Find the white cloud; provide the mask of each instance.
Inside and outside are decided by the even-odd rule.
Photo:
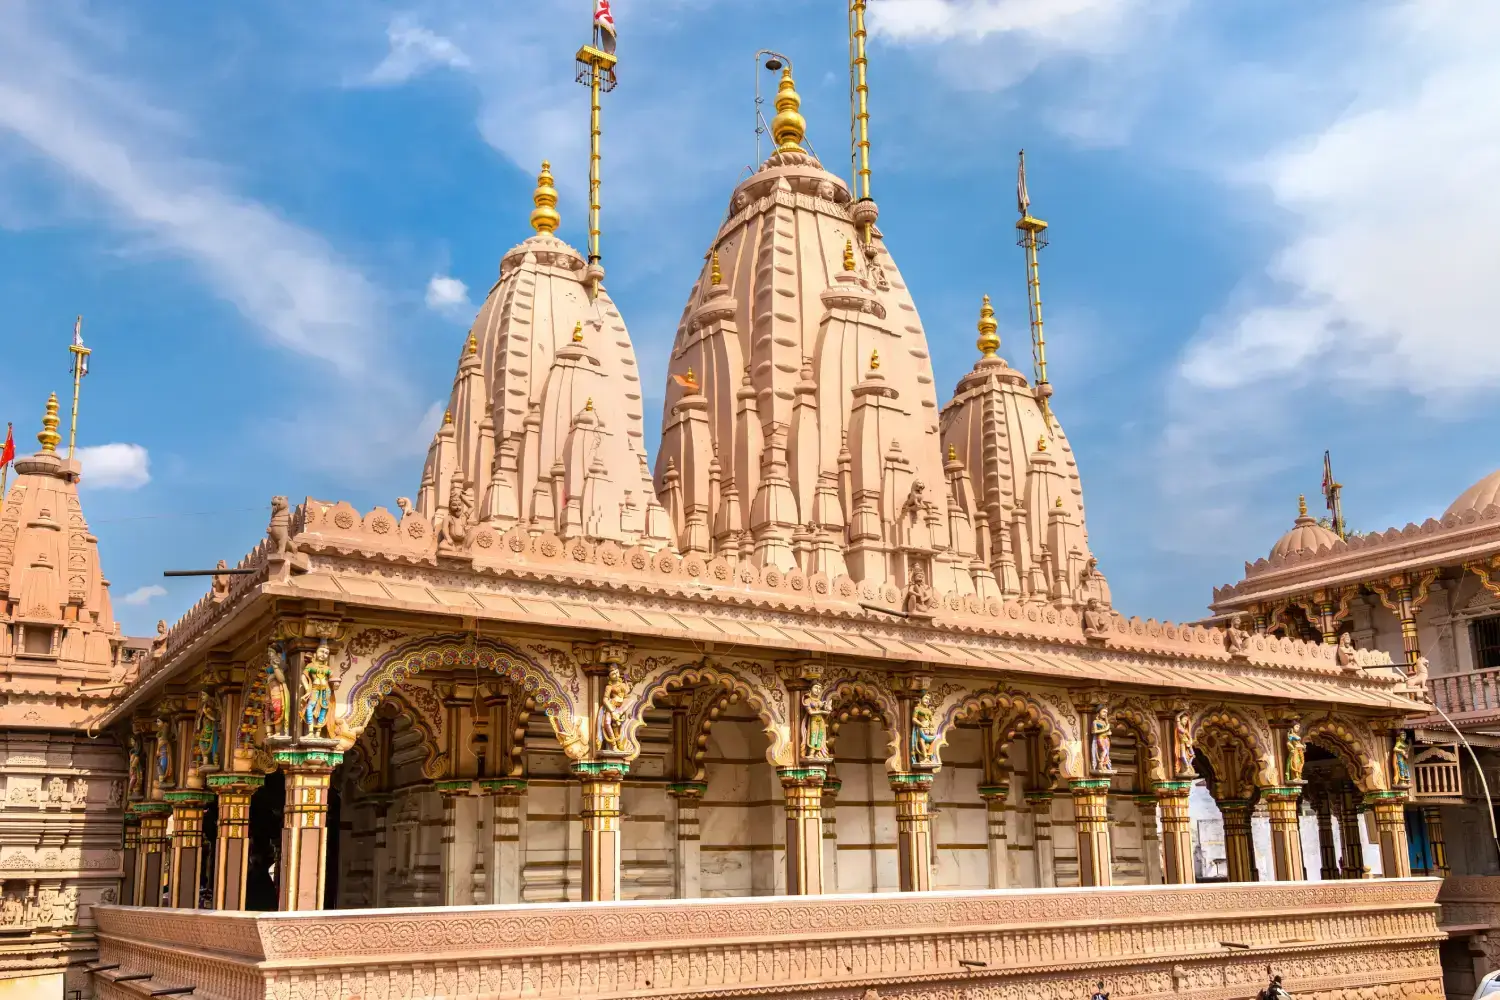
[[[469,58],[453,41],[418,24],[408,17],[402,16],[394,19],[387,28],[389,51],[382,61],[364,78],[363,83],[376,86],[399,85],[431,70],[441,68],[466,69],[472,66]]]
[[[443,275],[433,275],[426,286],[425,303],[429,309],[447,315],[460,315],[473,309],[469,300],[467,287],[464,282],[454,277]]]
[[[138,588],[127,595],[123,599],[124,604],[136,607],[142,607],[150,603],[153,599],[167,594],[167,590],[159,585],[147,585]]]
[[[79,448],[76,453],[82,468],[81,485],[94,488],[111,489],[136,489],[150,482],[149,457],[147,449],[141,445],[128,443],[111,443],[102,445]]]
[[[1130,32],[1144,8],[1158,4],[1156,0],[959,0],[907,0],[897,3],[870,4],[869,25],[872,34],[894,40],[913,41],[981,40],[992,35],[1011,34],[1025,36],[1049,48],[1098,52],[1114,48]]]

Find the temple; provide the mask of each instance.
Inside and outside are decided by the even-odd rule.
[[[1017,227],[1031,300],[1032,374],[1008,366],[988,296],[974,295],[977,359],[943,403],[924,328],[871,199],[863,0],[850,0],[853,178],[836,177],[809,151],[792,66],[779,64],[770,156],[733,190],[677,326],[655,466],[648,458],[639,367],[623,317],[608,295],[599,243],[600,95],[614,85],[612,21],[577,56],[593,102],[588,252],[564,244],[550,165],[541,165],[526,238],[501,256],[497,280],[459,346],[452,396],[410,498],[364,512],[336,499],[274,497],[266,535],[137,660],[127,660],[73,488],[79,472],[48,450],[20,465],[0,523],[0,572],[8,572],[6,663],[35,664],[50,711],[11,720],[4,822],[53,823],[13,735],[35,723],[50,766],[89,751],[90,784],[59,808],[69,845],[99,839],[99,874],[5,871],[6,898],[25,899],[26,933],[45,939],[32,899],[63,879],[84,908],[75,939],[92,950],[71,981],[99,998],[357,996],[1086,996],[1101,977],[1130,997],[1253,997],[1271,964],[1300,996],[1434,997],[1443,992],[1438,878],[1412,877],[1412,725],[1433,713],[1417,661],[1364,634],[1357,649],[1264,622],[1185,625],[1118,614],[1088,539],[1082,480],[1046,376],[1037,251],[1045,242],[1021,177]],[[1333,863],[1303,846],[1338,823]]]

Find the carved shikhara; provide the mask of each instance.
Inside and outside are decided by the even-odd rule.
[[[880,997],[1077,998],[1101,977],[1121,996],[1220,1000],[1252,994],[1270,963],[1299,998],[1358,988],[1361,997],[1412,998],[1442,995],[1435,879],[923,894],[917,897],[865,896],[449,908],[302,914],[192,913],[99,907],[101,961],[122,967],[96,976],[100,998],[136,998],[167,985],[193,985],[194,996],[219,1000],[297,1000],[344,996],[403,998],[446,996],[681,997],[753,995],[857,998],[873,987]],[[152,971],[151,982],[113,983],[114,975]],[[1224,941],[1248,945],[1249,951],[1223,948]]]

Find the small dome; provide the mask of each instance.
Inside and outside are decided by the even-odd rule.
[[[1445,511],[1444,518],[1453,515],[1461,516],[1470,512],[1479,513],[1491,505],[1500,505],[1500,470],[1496,470],[1480,480],[1461,494]]]
[[[1339,541],[1338,535],[1330,529],[1320,524],[1307,513],[1305,497],[1299,497],[1299,515],[1294,522],[1294,526],[1275,543],[1269,555],[1273,559],[1282,556],[1304,551],[1316,551],[1322,548],[1329,547]]]

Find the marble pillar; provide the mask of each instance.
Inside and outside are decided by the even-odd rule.
[[[1339,796],[1339,827],[1341,846],[1340,877],[1348,879],[1370,878],[1370,871],[1364,860],[1364,848],[1360,828],[1360,813],[1358,801],[1354,792],[1347,787]]]
[[[1228,799],[1217,802],[1223,819],[1226,856],[1227,879],[1231,882],[1247,882],[1255,880],[1253,868],[1253,850],[1250,835],[1250,808],[1248,800]]]
[[[278,909],[282,911],[322,910],[327,876],[326,853],[329,832],[327,826],[330,777],[342,760],[342,752],[332,749],[332,740],[328,746],[300,746],[274,750],[273,756],[284,772],[286,790],[281,848],[277,869],[279,888]]]
[[[1154,786],[1155,796],[1161,819],[1162,850],[1165,882],[1169,884],[1190,884],[1196,881],[1194,865],[1189,800],[1192,782],[1187,780],[1157,782]]]
[[[1263,788],[1262,794],[1267,804],[1270,820],[1271,844],[1274,873],[1276,881],[1298,881],[1306,879],[1298,812],[1301,789],[1296,786]]]
[[[582,874],[581,897],[583,901],[615,901],[621,899],[621,793],[623,779],[628,770],[628,762],[615,760],[575,762],[571,768],[582,784],[581,809]]]
[[[1108,886],[1112,884],[1112,851],[1108,818],[1108,797],[1111,783],[1109,778],[1074,779],[1070,784],[1075,816],[1080,886]]]
[[[451,906],[469,903],[473,900],[467,892],[471,855],[462,850],[458,833],[458,815],[459,799],[470,794],[471,782],[465,779],[434,782],[434,790],[438,792],[442,807],[440,843],[442,905]]]
[[[788,895],[819,894],[823,893],[822,848],[822,788],[825,777],[824,767],[778,768],[778,775],[782,784],[787,827],[786,843],[787,891]]]
[[[707,787],[707,782],[681,782],[670,784],[668,792],[674,804],[675,815],[674,898],[698,898],[701,894],[702,866],[701,862],[699,808]]]
[[[491,816],[491,846],[489,860],[489,901],[493,904],[512,904],[521,902],[525,856],[525,809],[527,782],[519,777],[486,781],[481,784],[490,794]]]
[[[1422,811],[1429,841],[1432,862],[1435,869],[1431,874],[1445,878],[1451,873],[1446,858],[1446,847],[1440,805],[1425,805]]]
[[[838,856],[836,810],[837,796],[843,784],[838,778],[825,777],[822,802],[823,848],[823,878],[825,888],[835,892],[838,891]]]
[[[986,805],[989,888],[994,889],[1006,888],[1008,884],[1008,835],[1007,826],[1009,786],[1002,784],[981,786],[978,790]]]
[[[1405,819],[1405,807],[1406,795],[1405,791],[1374,791],[1366,794],[1365,799],[1374,812],[1381,858],[1383,877],[1390,878],[1411,877],[1411,867]]]
[[[1050,790],[1027,791],[1025,798],[1033,817],[1033,851],[1036,870],[1036,883],[1038,887],[1054,887],[1056,883],[1055,846],[1052,837],[1052,806],[1054,795]]]
[[[930,792],[933,780],[930,773],[899,773],[890,775],[890,784],[896,800],[899,885],[900,891],[928,891],[931,887],[931,862],[932,852],[930,806]]]
[[[218,812],[214,877],[213,907],[220,910],[243,910],[245,905],[250,843],[250,804],[255,791],[265,783],[263,774],[229,774],[209,775],[207,784],[218,800]]]
[[[1162,843],[1159,832],[1157,798],[1155,794],[1134,796],[1143,865],[1145,884],[1150,885],[1164,884],[1163,857]]]
[[[392,796],[386,792],[368,793],[365,799],[372,807],[374,821],[369,904],[375,908],[386,907],[390,875],[393,868],[393,854],[390,839],[389,813]]]

